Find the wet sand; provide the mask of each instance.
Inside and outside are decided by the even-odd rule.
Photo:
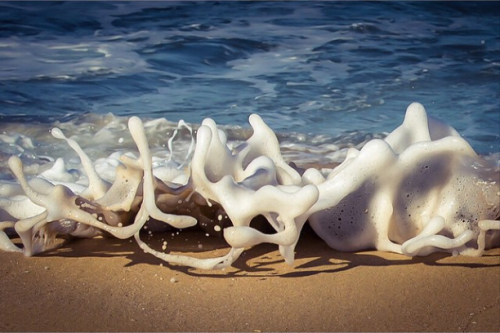
[[[231,267],[223,271],[205,271],[169,265],[139,250],[138,245],[128,240],[99,238],[75,241],[37,257],[27,258],[20,254],[0,253],[0,331],[243,331],[254,332],[277,331],[500,331],[500,249],[490,250],[481,258],[435,254],[427,257],[411,258],[396,254],[377,252],[341,253],[328,248],[310,229],[305,229],[296,250],[296,261],[293,267],[284,263],[275,246],[264,243],[249,250]],[[147,242],[158,249],[166,239],[171,251],[180,250],[201,257],[211,257],[225,254],[227,250],[224,240],[184,230],[179,236],[155,235]]]

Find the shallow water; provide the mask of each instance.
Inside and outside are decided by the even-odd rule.
[[[56,125],[76,138],[92,159],[107,156],[115,151],[134,148],[126,127],[127,116],[136,115],[151,121],[148,135],[152,147],[163,148],[177,121],[181,119],[196,125],[209,116],[224,125],[231,141],[239,142],[250,135],[247,119],[251,113],[258,113],[278,135],[285,158],[301,163],[340,161],[344,147],[361,146],[372,137],[381,137],[401,123],[406,108],[413,100],[422,103],[430,114],[451,124],[468,140],[477,152],[499,162],[500,145],[500,2],[313,2],[1,2],[0,14],[0,174],[6,178],[5,159],[13,153],[35,163],[75,156],[65,143],[50,137],[49,129]],[[189,144],[188,133],[183,133],[183,139],[177,142],[176,153],[182,157]]]

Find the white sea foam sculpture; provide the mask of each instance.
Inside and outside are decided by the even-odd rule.
[[[143,250],[169,262],[205,269],[217,269],[231,265],[246,248],[265,242],[277,244],[287,263],[293,263],[294,251],[303,225],[309,220],[315,232],[333,248],[343,251],[374,249],[397,252],[412,256],[441,251],[479,256],[487,248],[500,245],[500,186],[499,171],[482,160],[453,128],[433,118],[428,118],[423,106],[414,102],[408,108],[403,124],[382,140],[371,140],[361,150],[351,149],[342,163],[328,173],[309,168],[301,175],[283,160],[275,134],[256,114],[249,117],[254,133],[247,141],[232,151],[228,148],[225,136],[211,119],[206,119],[198,130],[196,146],[188,172],[188,181],[184,184],[162,182],[153,175],[152,159],[142,121],[135,116],[130,119],[129,128],[141,156],[136,159],[123,155],[112,186],[100,179],[85,154],[73,140],[66,139],[61,131],[54,131],[54,136],[66,140],[79,154],[89,178],[89,187],[78,195],[62,184],[55,185],[37,178],[27,181],[18,158],[14,157],[8,162],[27,198],[32,202],[33,217],[20,214],[18,205],[7,198],[0,202],[0,208],[20,221],[0,222],[0,245],[6,251],[20,251],[1,230],[13,227],[21,237],[26,256],[45,250],[46,246],[33,247],[33,240],[41,234],[53,236],[65,225],[70,225],[70,233],[91,236],[101,230],[120,238],[134,237]],[[140,230],[150,218],[181,228],[188,227],[205,218],[195,206],[219,204],[233,223],[222,234],[232,248],[226,256],[209,259],[200,259],[160,252],[152,249],[140,239]],[[249,226],[252,218],[263,215],[276,232],[266,234]],[[14,185],[3,185],[3,193],[20,192]],[[46,231],[47,226],[54,226],[51,233]],[[134,221],[130,224],[126,221],[131,215]]]

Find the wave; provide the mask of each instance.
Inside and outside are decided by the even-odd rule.
[[[196,131],[184,122],[179,122],[164,145],[168,150],[164,157],[153,156],[147,133],[173,125],[162,119],[144,122],[137,117],[129,118],[127,127],[139,153],[117,151],[106,158],[93,162],[77,141],[68,137],[58,128],[52,129],[51,136],[64,142],[77,153],[81,164],[80,170],[70,169],[64,159],[58,158],[47,168],[36,170],[38,176],[29,180],[21,159],[14,155],[8,159],[8,166],[19,184],[5,182],[0,186],[1,200],[0,248],[30,256],[50,249],[56,236],[61,234],[87,238],[107,233],[119,238],[134,238],[142,250],[170,263],[208,269],[220,269],[231,265],[247,247],[265,243],[277,244],[286,263],[293,264],[294,252],[302,227],[308,220],[316,233],[335,249],[343,251],[358,251],[372,248],[415,256],[441,251],[474,256],[482,255],[484,250],[497,245],[500,238],[498,170],[479,157],[465,140],[452,127],[427,115],[422,105],[413,102],[408,108],[403,123],[383,139],[372,139],[360,149],[350,148],[340,164],[331,168],[301,168],[284,160],[276,135],[257,114],[249,117],[252,135],[234,148],[228,143],[226,134],[208,117]],[[151,229],[155,224],[182,229],[195,226],[221,233],[231,247],[227,255],[210,259],[201,259],[154,250],[141,240],[141,228]],[[190,144],[180,164],[173,157],[173,141],[183,128],[189,132]],[[124,125],[111,118],[105,131],[99,131],[92,142],[108,141],[107,134]],[[276,232],[268,234],[250,226],[251,220],[262,215]],[[5,231],[13,228],[25,246],[19,249],[7,236]],[[17,141],[32,149],[34,143],[21,137]]]

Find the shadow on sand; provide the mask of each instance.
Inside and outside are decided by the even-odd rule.
[[[442,260],[451,257],[448,253],[435,253],[428,256],[412,258],[397,254],[372,251],[367,251],[352,253],[339,252],[330,248],[308,227],[303,230],[299,243],[296,248],[296,259],[293,267],[288,266],[283,260],[274,244],[261,244],[245,251],[242,255],[233,265],[233,269],[227,271],[223,274],[218,271],[206,271],[165,263],[159,259],[140,250],[135,241],[130,239],[123,240],[112,238],[74,239],[65,241],[57,248],[38,255],[42,257],[102,257],[107,258],[118,257],[125,258],[129,260],[125,267],[141,264],[157,265],[161,263],[173,270],[192,276],[218,278],[235,277],[261,278],[276,277],[287,278],[291,277],[296,278],[320,274],[337,273],[362,266],[366,267],[397,266],[420,264],[435,266],[451,266],[472,268],[491,267],[500,267],[500,251],[494,250],[485,254],[485,258],[495,257],[494,263],[480,259],[455,261],[451,260]],[[183,231],[178,234],[172,233],[150,236],[146,234],[142,237],[151,247],[161,251],[162,244],[167,241],[169,251],[204,258],[215,257],[223,255],[230,249],[222,238],[208,237],[201,232]],[[286,265],[287,269],[276,269],[281,265]]]

